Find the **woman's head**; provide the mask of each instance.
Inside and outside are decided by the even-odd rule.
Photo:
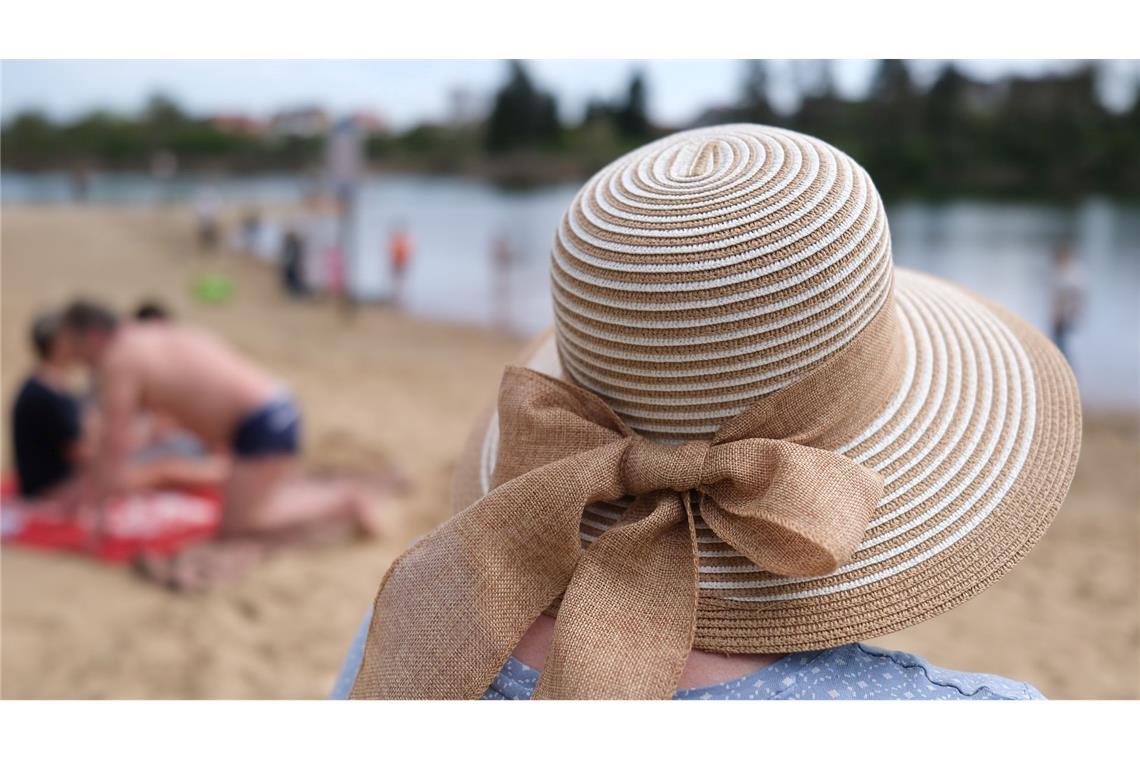
[[[73,345],[68,336],[62,329],[62,321],[60,315],[55,312],[45,312],[37,316],[32,323],[29,336],[33,351],[38,362],[58,366],[68,365],[74,358],[74,350]]]
[[[119,324],[118,316],[108,307],[98,302],[81,298],[74,301],[62,313],[62,328],[74,346],[77,358],[90,365],[98,362],[109,344]]]

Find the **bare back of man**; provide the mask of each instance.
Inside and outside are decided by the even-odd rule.
[[[382,516],[375,489],[359,481],[344,479],[313,480],[299,477],[296,471],[299,424],[298,411],[280,383],[211,334],[189,326],[161,323],[123,326],[117,330],[98,363],[98,389],[106,426],[101,464],[114,478],[131,420],[141,409],[166,415],[200,437],[212,449],[231,452],[234,460],[224,487],[223,521],[218,543],[201,547],[163,568],[152,563],[150,573],[178,588],[198,587],[241,570],[273,545],[314,540],[355,530],[378,533]]]
[[[234,430],[244,416],[271,398],[280,386],[271,377],[209,333],[192,327],[170,324],[140,324],[121,327],[107,350],[99,369],[100,391],[109,386],[131,388],[138,408],[165,414],[198,436],[210,446],[227,447]]]

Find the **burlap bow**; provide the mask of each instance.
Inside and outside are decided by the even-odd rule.
[[[352,693],[353,698],[477,698],[484,692],[532,622],[562,596],[552,643],[534,696],[540,698],[668,698],[673,692],[693,642],[698,598],[698,556],[694,509],[713,532],[759,567],[783,576],[809,576],[830,572],[851,557],[884,490],[881,475],[829,450],[752,435],[752,409],[724,425],[712,440],[672,446],[646,441],[630,429],[599,397],[583,389],[527,369],[511,367],[504,374],[499,397],[500,444],[492,491],[418,542],[392,565],[378,592],[364,659]],[[637,496],[619,522],[582,551],[579,524],[587,504]]]

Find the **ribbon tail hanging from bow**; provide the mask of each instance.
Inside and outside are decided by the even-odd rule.
[[[621,492],[612,473],[618,470],[626,441],[620,440],[544,466],[510,480],[414,544],[388,571],[377,594],[364,657],[350,697],[388,699],[475,699],[482,695],[532,622],[566,589],[581,553],[580,522],[583,508],[590,502],[617,498]]]
[[[475,699],[482,695],[532,622],[566,589],[581,553],[580,524],[583,508],[592,501],[615,499],[622,494],[618,474],[628,441],[628,429],[600,399],[579,388],[532,371],[511,366],[504,374],[499,395],[500,431],[507,450],[521,453],[523,461],[504,456],[496,465],[495,489],[418,541],[394,562],[382,581],[376,599],[362,663],[351,694],[352,698],[425,699]]]
[[[620,523],[606,531],[584,552],[560,606],[551,645],[533,698],[578,699],[666,699],[672,696],[692,646],[696,622],[698,576],[695,527],[689,493],[680,494],[661,491],[642,497],[629,508]]]

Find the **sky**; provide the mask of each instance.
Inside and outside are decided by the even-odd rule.
[[[7,60],[0,64],[0,118],[6,120],[23,109],[34,108],[65,120],[96,107],[123,112],[134,112],[156,91],[170,96],[193,114],[234,113],[265,117],[284,107],[318,105],[338,114],[364,109],[380,114],[396,129],[450,115],[451,92],[463,88],[484,99],[505,80],[507,66],[500,60],[340,61],[113,61]],[[615,98],[623,92],[635,68],[646,72],[650,117],[665,125],[682,125],[708,106],[731,103],[739,92],[742,64],[737,60],[541,60],[529,62],[534,81],[557,94],[562,117],[570,120],[579,117],[590,97]],[[1065,61],[1028,60],[1006,61],[961,61],[964,70],[986,80],[1012,73],[1030,76],[1072,67]],[[841,96],[856,97],[865,92],[876,64],[870,60],[835,61],[832,73]],[[1134,96],[1138,68],[1135,63],[1113,63],[1114,78],[1105,98],[1126,107]],[[773,97],[779,107],[794,103],[791,64],[785,61],[773,65]],[[914,65],[916,79],[929,82],[936,75],[943,62],[926,61]]]

